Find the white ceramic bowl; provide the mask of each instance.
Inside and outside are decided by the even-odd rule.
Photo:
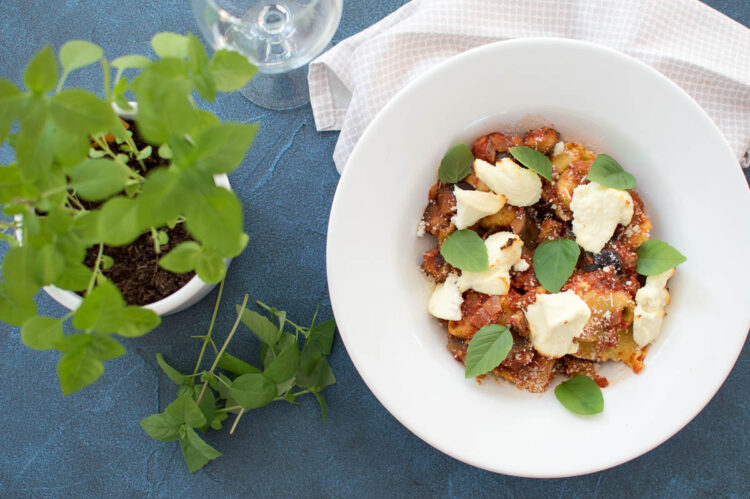
[[[631,460],[667,440],[691,420],[715,394],[736,361],[750,327],[750,269],[748,265],[750,196],[737,162],[717,128],[695,102],[677,86],[651,68],[616,51],[582,42],[558,39],[525,39],[492,44],[471,50],[437,66],[399,93],[374,120],[356,147],[341,178],[332,207],[327,244],[327,270],[332,306],[347,352],[372,392],[401,423],[429,444],[462,461],[492,471],[528,477],[563,477],[597,471]],[[418,267],[422,252],[436,243],[431,236],[419,239],[414,235],[443,154],[451,146],[491,131],[522,130],[550,122],[567,138],[613,156],[638,179],[638,187],[655,227],[652,236],[667,241],[689,257],[670,283],[673,298],[661,335],[648,352],[645,371],[636,376],[620,365],[607,365],[603,370],[613,384],[604,390],[605,408],[601,415],[583,417],[572,414],[557,402],[551,389],[543,395],[529,394],[509,384],[464,379],[464,368],[447,352],[445,329],[425,311],[430,288]]]
[[[149,309],[161,316],[169,315],[183,310],[195,304],[208,294],[215,287],[217,283],[207,283],[196,275],[180,289],[160,300],[143,307]],[[76,310],[82,301],[82,297],[73,292],[50,285],[43,288],[46,293],[56,301],[70,310]],[[113,104],[113,106],[120,117],[132,120],[136,117],[137,103],[129,102],[134,108],[130,111],[124,110]],[[217,186],[232,190],[226,174],[219,174],[214,176],[214,181]],[[232,259],[225,259],[225,267],[229,267]]]

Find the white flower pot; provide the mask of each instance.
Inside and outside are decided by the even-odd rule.
[[[164,298],[153,303],[142,306],[151,310],[161,316],[167,315],[181,311],[195,304],[208,294],[215,287],[217,283],[207,283],[196,275],[181,288]],[[43,288],[46,293],[56,301],[70,310],[76,310],[82,301],[82,297],[76,293],[50,285]],[[136,115],[136,103],[130,102],[134,110],[126,111],[113,104],[114,109],[121,118],[133,120]],[[232,190],[226,174],[214,175],[214,181],[217,186]],[[229,267],[232,259],[225,259],[225,267]],[[20,229],[16,234],[20,236]]]

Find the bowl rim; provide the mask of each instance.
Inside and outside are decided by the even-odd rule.
[[[669,431],[651,439],[648,444],[635,451],[623,454],[603,465],[590,467],[579,471],[558,473],[511,470],[482,462],[462,454],[455,449],[446,449],[426,431],[409,422],[405,413],[401,412],[375,384],[372,372],[360,371],[362,352],[352,348],[354,333],[350,336],[348,332],[355,329],[345,320],[337,298],[339,294],[336,288],[335,277],[336,262],[331,259],[327,249],[327,272],[329,293],[333,313],[336,318],[342,340],[355,367],[368,388],[386,410],[411,432],[437,450],[458,460],[487,471],[528,478],[559,478],[584,475],[601,471],[626,463],[652,450],[671,438],[694,419],[714,397],[725,381],[741,354],[743,347],[738,348],[717,385],[709,390],[710,394],[696,405],[696,410],[683,419]],[[685,105],[694,107],[719,136],[725,153],[736,159],[726,139],[714,122],[697,102],[681,87],[649,65],[629,55],[609,47],[581,40],[550,37],[529,37],[498,41],[479,46],[453,56],[435,65],[404,86],[378,113],[358,140],[347,161],[347,165],[358,156],[360,150],[380,121],[395,107],[399,106],[412,89],[439,72],[465,58],[495,51],[498,46],[523,48],[547,44],[591,51],[618,59],[625,64],[647,73],[665,83],[685,101]],[[339,237],[335,228],[341,197],[338,193],[348,185],[352,168],[344,166],[331,207],[327,236],[327,248]],[[734,173],[738,181],[745,179],[739,166]],[[746,340],[750,321],[748,317],[744,335]]]

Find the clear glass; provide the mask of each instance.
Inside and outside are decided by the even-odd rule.
[[[263,107],[278,110],[298,107],[310,101],[307,83],[307,64],[328,46],[338,26],[342,14],[343,0],[192,0],[193,11],[202,33],[215,49],[227,49],[236,51],[247,57],[249,61],[258,67],[259,72],[241,92],[251,101]]]

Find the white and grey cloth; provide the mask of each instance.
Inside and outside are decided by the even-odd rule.
[[[698,102],[719,127],[743,166],[748,166],[750,143],[750,30],[696,0],[449,0],[413,0],[367,29],[341,42],[311,63],[309,74],[311,102],[317,130],[342,130],[333,155],[337,169],[341,172],[356,142],[375,115],[401,88],[432,66],[454,55],[477,46],[505,39],[542,36],[580,39],[611,47],[647,63],[678,84]]]

